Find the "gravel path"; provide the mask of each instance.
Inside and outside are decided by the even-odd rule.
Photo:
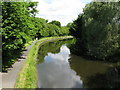
[[[28,53],[31,48],[35,43],[37,41],[34,41],[31,45],[27,47],[25,51],[24,50],[22,55],[21,58],[17,59],[19,60],[17,61],[13,64],[13,68],[9,68],[8,72],[6,73],[2,73],[2,88],[14,88],[18,74],[20,70],[23,66],[27,57]]]

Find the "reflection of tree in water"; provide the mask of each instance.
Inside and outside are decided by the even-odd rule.
[[[40,63],[44,62],[44,57],[47,56],[47,53],[50,52],[54,54],[61,52],[60,51],[60,47],[64,44],[68,43],[72,43],[73,40],[69,39],[71,40],[63,40],[57,41],[49,42],[43,45],[39,48],[37,59],[38,59],[38,63]]]
[[[120,86],[120,73],[119,75],[120,71],[119,70],[115,68],[113,68],[109,69],[106,73],[102,74],[96,74],[85,79],[84,83],[84,87],[91,88],[120,88],[119,84]]]
[[[120,87],[119,85],[120,83],[120,69],[114,67],[111,63],[107,63],[98,61],[86,60],[86,59],[79,56],[73,55],[71,54],[69,61],[71,69],[74,69],[72,70],[76,71],[77,75],[79,75],[81,80],[83,81],[83,87],[88,88],[98,88],[100,87],[103,88],[101,87],[105,88]]]

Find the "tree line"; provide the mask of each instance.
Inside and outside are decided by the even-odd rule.
[[[11,66],[17,59],[21,54],[21,53],[24,49],[25,48],[25,44],[30,42],[31,41],[35,40],[36,38],[40,39],[42,37],[59,36],[68,35],[69,33],[69,28],[61,26],[61,24],[60,22],[55,20],[48,23],[48,20],[46,20],[42,18],[35,17],[38,11],[36,8],[38,4],[37,2],[2,2],[2,53],[2,67],[3,71],[7,68]]]
[[[76,42],[73,46],[72,44],[71,52],[75,53],[76,54],[86,56],[97,59],[104,60],[115,61],[119,61],[120,59],[120,2],[92,2],[88,4],[87,4],[83,10],[83,13],[79,15],[77,19],[73,21],[73,22],[70,26],[70,34],[74,36],[76,38]],[[72,48],[75,47],[77,48]]]
[[[87,56],[98,59],[103,60],[109,60],[113,61],[120,60],[120,12],[120,2],[92,2],[86,5],[84,9],[83,8],[83,13],[78,16],[78,18],[71,23],[68,23],[67,26],[61,26],[60,22],[55,20],[50,22],[49,21],[42,18],[35,17],[38,11],[36,8],[38,3],[36,2],[2,2],[2,47],[3,55],[2,53],[3,58],[2,61],[3,69],[4,69],[10,66],[18,59],[15,58],[18,58],[25,47],[25,44],[36,39],[37,38],[39,39],[43,37],[59,36],[68,35],[69,33],[76,38],[76,43],[71,46],[71,52],[75,53],[75,54]]]

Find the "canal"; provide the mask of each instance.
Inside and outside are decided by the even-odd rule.
[[[38,80],[38,88],[100,88],[98,87],[109,88],[118,87],[118,77],[119,77],[117,72],[114,66],[113,67],[113,63],[104,62],[97,60],[98,61],[93,60],[89,60],[84,58],[83,57],[72,54],[70,48],[72,46],[70,45],[74,43],[74,39],[70,39],[68,40],[64,40],[49,42],[43,45],[39,48],[37,60],[37,64]],[[74,46],[73,48],[75,48]]]

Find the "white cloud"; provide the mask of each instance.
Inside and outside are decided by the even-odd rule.
[[[49,0],[52,2],[47,2],[47,0],[31,0],[34,1],[38,1],[39,3],[37,8],[39,11],[38,15],[36,16],[39,17],[44,18],[50,20],[48,21],[56,20],[60,21],[62,25],[66,25],[67,23],[71,22],[75,19],[77,18],[78,14],[82,13],[82,8],[84,8],[86,3],[84,2],[82,1],[84,0]]]
[[[83,81],[82,83],[82,81],[75,71],[71,69],[69,62],[68,62],[70,51],[67,47],[68,46],[62,45],[61,49],[60,47],[60,52],[57,54],[48,53],[48,56],[45,56],[44,61],[45,59],[45,62],[41,64],[39,64],[37,65],[38,71],[38,87],[41,88],[82,88]]]
[[[61,61],[53,61],[55,62],[44,63],[37,65],[38,71],[38,87],[41,88],[82,88],[83,81],[81,80],[80,76],[78,76],[76,72],[70,68],[69,64],[65,63]]]
[[[48,53],[48,56],[45,56],[44,61],[45,59],[45,62],[57,61],[63,61],[68,63],[68,62],[70,51],[67,47],[68,46],[63,45],[60,49],[60,52],[57,54]],[[57,63],[58,63],[59,62],[57,62]]]

